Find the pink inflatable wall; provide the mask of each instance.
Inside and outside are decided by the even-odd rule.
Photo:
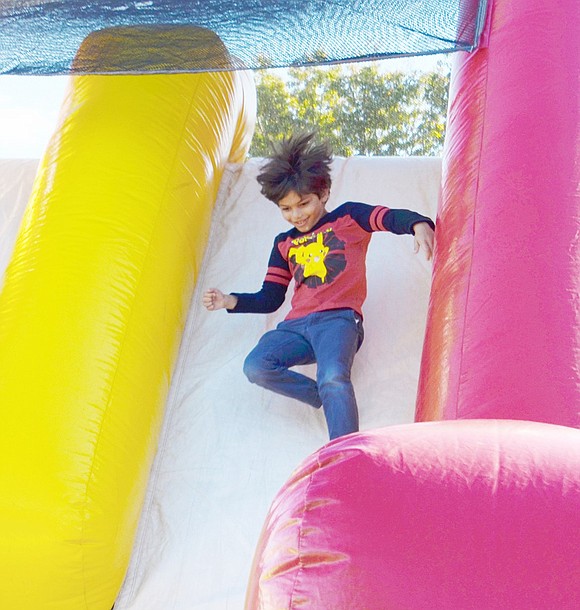
[[[433,422],[395,426],[341,438],[313,454],[295,472],[274,501],[264,527],[251,576],[246,610],[577,610],[580,606],[580,430],[532,422],[482,420]]]
[[[579,315],[580,250],[578,246],[580,161],[579,134],[580,13],[577,0],[565,0],[547,3],[543,0],[497,0],[491,3],[487,48],[458,56],[452,78],[442,193],[438,217],[437,244],[430,309],[417,406],[417,421],[464,418],[511,418],[580,426],[579,389],[580,320]]]

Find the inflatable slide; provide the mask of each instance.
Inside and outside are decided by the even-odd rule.
[[[547,20],[540,0],[490,2],[484,48],[455,61],[445,159],[336,159],[330,208],[348,199],[415,209],[438,218],[435,267],[413,256],[410,238],[376,235],[369,256],[369,298],[365,312],[367,337],[353,370],[361,411],[362,432],[328,444],[321,414],[254,388],[241,376],[241,362],[260,334],[283,316],[210,315],[199,307],[199,291],[212,284],[228,290],[250,290],[261,282],[273,236],[284,226],[276,208],[259,197],[254,177],[260,160],[244,161],[254,120],[254,91],[246,72],[73,77],[56,132],[31,184],[32,163],[5,162],[0,167],[4,275],[0,297],[0,448],[1,606],[23,610],[195,610],[354,609],[576,609],[580,601],[580,450],[578,398],[578,120],[578,52],[571,32],[578,15],[572,1],[560,3]],[[32,195],[20,224],[18,211],[28,189]]]
[[[242,372],[243,359],[261,334],[283,317],[285,310],[266,316],[232,316],[220,311],[210,315],[199,303],[200,290],[209,285],[250,290],[261,283],[273,237],[285,224],[275,206],[261,197],[255,177],[261,160],[253,158],[244,163],[226,164],[212,217],[206,254],[198,270],[196,283],[164,412],[164,418],[129,570],[115,608],[155,609],[159,608],[220,610],[228,607],[242,609],[254,551],[270,502],[297,464],[328,441],[322,413],[263,391],[247,382]],[[366,337],[353,371],[361,412],[362,429],[412,422],[430,285],[431,265],[414,253],[411,237],[381,234],[372,239],[368,260],[369,295],[365,309]],[[441,174],[440,159],[336,158],[333,167],[334,187],[330,207],[352,198],[412,207],[434,216]],[[6,205],[24,205],[34,175],[35,163],[18,164],[29,170],[24,178],[15,174],[16,161],[0,166]],[[7,183],[20,185],[21,196]],[[135,427],[141,420],[141,415],[135,415]]]

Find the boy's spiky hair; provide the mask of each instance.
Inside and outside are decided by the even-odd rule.
[[[330,166],[332,159],[332,150],[327,142],[315,142],[316,132],[311,132],[296,134],[284,139],[278,143],[271,143],[273,152],[261,169],[257,177],[263,195],[276,204],[292,190],[301,195],[312,193],[320,195],[331,186]]]

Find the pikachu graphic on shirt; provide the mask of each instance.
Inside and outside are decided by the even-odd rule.
[[[289,257],[294,257],[296,264],[302,266],[304,278],[314,276],[319,277],[324,284],[328,272],[325,263],[326,257],[329,251],[329,247],[324,245],[323,238],[323,233],[318,233],[315,241],[308,244],[297,247],[292,247],[289,251]]]

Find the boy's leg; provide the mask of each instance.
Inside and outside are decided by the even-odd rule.
[[[354,390],[351,381],[351,370],[355,355],[363,341],[364,335],[361,316],[351,310],[337,310],[311,314],[306,333],[312,344],[317,362],[317,381],[318,391],[321,398],[331,440],[359,430],[358,411]]]
[[[280,323],[277,328],[264,334],[256,346],[247,357],[244,363],[244,372],[249,381],[274,392],[293,398],[317,408],[321,407],[321,400],[314,380],[302,374],[289,370],[291,366],[309,364],[314,363],[314,353],[310,344],[304,336],[298,332],[286,330],[287,325],[300,331],[300,321],[293,321]]]

